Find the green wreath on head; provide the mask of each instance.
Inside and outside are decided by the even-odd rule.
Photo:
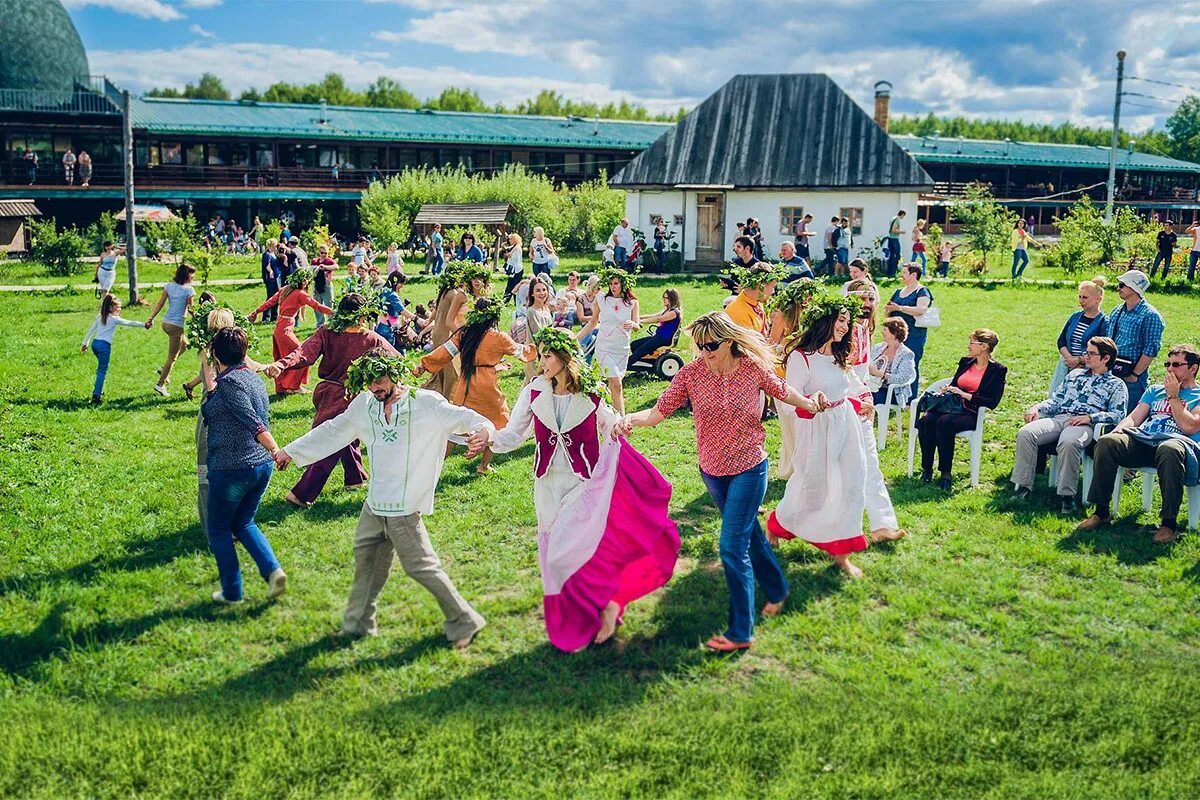
[[[456,267],[457,285],[469,288],[470,282],[479,279],[490,285],[492,278],[492,270],[484,264],[468,260],[461,260],[450,263]]]
[[[771,283],[778,282],[789,276],[789,268],[769,264],[765,262],[759,262],[751,266],[732,266],[731,273],[739,288],[759,290]]]
[[[368,353],[353,361],[347,369],[345,382],[346,396],[351,397],[369,389],[372,382],[386,377],[399,384],[411,384],[415,369],[419,365],[421,355],[420,351],[410,351],[402,355],[380,355]]]
[[[365,305],[355,311],[349,313],[338,308],[326,324],[333,333],[341,333],[352,327],[372,327],[380,315],[385,312],[382,293],[377,290],[362,289],[358,293],[366,299]]]
[[[220,309],[229,310],[233,314],[235,327],[239,328],[246,334],[248,342],[247,351],[251,350],[257,342],[257,336],[254,325],[239,311],[225,303],[205,302],[194,307],[187,322],[187,331],[188,347],[203,352],[210,348],[212,339],[215,332],[210,330],[208,324],[208,319],[211,312]]]
[[[822,293],[822,285],[812,278],[802,278],[778,288],[767,303],[769,311],[783,311],[795,307],[804,308],[816,296]]]
[[[611,279],[618,279],[623,293],[631,292],[635,289],[637,280],[636,272],[632,273],[620,268],[611,266],[603,266],[596,274],[600,279],[601,285],[607,293]]]
[[[501,307],[499,303],[492,302],[482,309],[472,307],[466,316],[466,326],[472,326],[486,323],[489,327],[498,323],[501,313]]]
[[[607,381],[603,378],[598,364],[594,362],[589,364],[584,360],[582,350],[577,339],[569,330],[555,327],[546,327],[539,330],[533,337],[533,342],[540,353],[549,351],[565,354],[578,365],[580,378],[580,391],[585,394],[599,396],[611,404],[611,396]]]
[[[292,272],[287,278],[286,285],[295,290],[299,290],[303,285],[311,282],[315,274],[315,270],[307,268],[299,268]]]
[[[849,313],[851,324],[857,319],[864,305],[863,299],[856,295],[843,296],[834,294],[824,294],[813,298],[805,308],[801,318],[801,328],[805,330],[810,329],[818,321],[828,316],[836,315],[844,311]]]

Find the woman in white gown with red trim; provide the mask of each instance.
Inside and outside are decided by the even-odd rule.
[[[797,408],[794,415],[781,415],[781,423],[795,426],[795,450],[792,473],[780,502],[768,520],[768,532],[777,539],[800,538],[827,552],[849,577],[861,578],[861,570],[849,561],[849,555],[867,548],[862,526],[866,503],[865,479],[867,464],[860,417],[869,418],[873,412],[871,395],[850,366],[852,322],[863,302],[857,297],[824,296],[811,302],[803,314],[803,333],[786,348],[786,382],[806,397],[817,400],[822,410],[814,415]]]
[[[540,374],[522,389],[507,425],[490,440],[486,431],[469,439],[472,454],[489,446],[496,454],[515,450],[530,438],[534,438],[534,498],[538,524],[538,549],[543,582],[545,623],[551,644],[570,653],[611,638],[627,604],[664,586],[672,575],[680,544],[677,526],[666,514],[672,487],[626,439],[616,440],[609,434],[620,418],[598,395],[599,375],[589,375],[574,337],[564,329],[542,328],[533,339],[538,347]]]

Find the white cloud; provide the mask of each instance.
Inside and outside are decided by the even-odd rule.
[[[86,6],[93,6],[109,8],[115,11],[149,19],[157,19],[163,21],[170,21],[182,19],[184,15],[171,5],[159,0],[64,0],[64,5],[69,8],[82,8]]]
[[[185,7],[203,9],[216,7],[222,4],[223,0],[182,0],[182,3]]]
[[[215,34],[207,30],[198,24],[195,23],[189,26],[189,31],[197,35],[207,39],[216,39],[217,37]]]

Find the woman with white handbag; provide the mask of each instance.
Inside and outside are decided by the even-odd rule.
[[[921,284],[922,268],[914,263],[905,265],[901,275],[904,286],[894,292],[884,309],[887,316],[897,316],[904,320],[909,330],[909,336],[905,343],[914,354],[916,370],[911,397],[919,388],[919,368],[925,345],[928,328],[940,326],[940,309],[933,307],[933,295]]]

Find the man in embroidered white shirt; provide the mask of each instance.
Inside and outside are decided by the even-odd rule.
[[[366,450],[370,466],[368,492],[355,533],[355,575],[341,629],[349,636],[376,635],[377,598],[389,575],[394,550],[407,574],[433,594],[446,618],[443,631],[456,648],[466,647],[486,621],[464,600],[442,568],[421,517],[433,511],[434,494],[450,435],[487,431],[494,437],[495,429],[481,414],[449,403],[438,394],[404,385],[411,377],[410,361],[376,348],[353,363],[347,373],[347,391],[358,394],[345,412],[317,427],[277,452],[275,461],[281,470],[293,461],[301,466],[313,463],[359,439]]]

